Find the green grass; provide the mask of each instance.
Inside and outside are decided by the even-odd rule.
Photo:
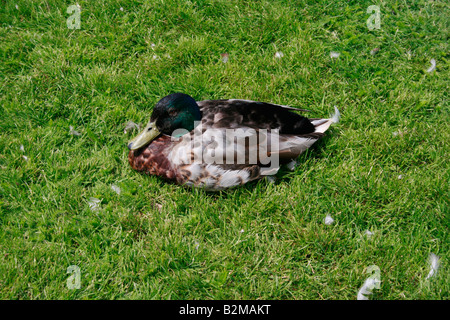
[[[381,285],[369,299],[449,299],[449,104],[449,9],[447,1],[286,1],[202,0],[108,1],[103,4],[81,0],[81,29],[67,29],[67,7],[76,2],[55,0],[35,1],[3,1],[0,12],[0,299],[355,299],[373,264],[380,268]],[[313,110],[311,117],[327,117],[337,104],[342,114],[342,120],[329,131],[327,137],[301,156],[294,172],[282,171],[275,184],[265,180],[216,194],[180,187],[135,172],[128,166],[126,142],[137,132],[123,133],[126,122],[146,123],[155,103],[162,97],[176,91],[186,92],[198,100],[238,98],[286,104]],[[381,29],[367,29],[368,5],[380,4]],[[70,290],[66,284],[69,265],[80,267],[82,288]],[[426,280],[429,271],[428,256],[432,252],[440,257],[441,266],[436,276]],[[100,210],[91,212],[88,203],[90,196],[101,199]],[[436,59],[436,71],[427,73],[431,58]],[[326,226],[323,219],[329,213],[336,221]],[[222,63],[220,53],[229,53],[229,62]],[[112,183],[122,188],[120,196],[111,189]],[[341,53],[337,59],[330,59],[331,50]],[[273,56],[278,50],[285,55],[279,60]],[[69,134],[70,125],[82,135]],[[367,229],[375,234],[369,238],[364,234]],[[369,54],[373,48],[380,48],[376,55]]]

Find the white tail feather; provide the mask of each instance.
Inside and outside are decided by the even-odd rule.
[[[315,132],[319,132],[324,133],[330,127],[332,123],[338,123],[340,119],[340,113],[337,107],[335,105],[334,108],[334,114],[328,119],[317,119],[312,121],[312,123],[315,127]]]
[[[330,126],[333,123],[331,119],[323,119],[326,120],[325,122],[315,127],[315,132],[317,132],[324,133]]]

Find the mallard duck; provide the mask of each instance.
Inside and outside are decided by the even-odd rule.
[[[320,138],[333,122],[337,122],[340,113],[335,107],[335,115],[329,119],[309,119],[293,111],[308,111],[287,106],[246,100],[233,99],[196,101],[187,94],[175,93],[162,98],[155,106],[149,122],[143,131],[128,143],[129,152],[128,159],[133,169],[152,175],[156,175],[183,185],[214,191],[242,185],[248,182],[276,174],[281,165],[294,160]]]

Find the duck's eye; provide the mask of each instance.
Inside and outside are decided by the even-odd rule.
[[[171,117],[173,117],[177,115],[177,111],[172,109],[173,110],[169,110],[169,112],[168,112]]]

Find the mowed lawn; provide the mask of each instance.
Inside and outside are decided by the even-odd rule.
[[[448,299],[450,285],[448,268],[449,248],[449,7],[447,1],[255,1],[231,0],[77,1],[81,11],[73,10],[74,1],[44,1],[10,0],[1,2],[0,17],[0,299],[354,299],[368,277],[377,277],[381,282],[368,299]],[[128,163],[126,144],[138,130],[124,131],[129,121],[145,126],[155,103],[165,95],[183,91],[198,100],[236,98],[278,103],[311,110],[308,117],[328,117],[336,105],[343,115],[323,139],[301,156],[294,171],[283,169],[274,181],[264,180],[215,194],[186,188],[132,171]],[[439,269],[429,278],[431,253],[439,257]],[[366,10],[372,5],[379,6],[380,25]],[[330,224],[323,223],[328,214],[334,221]],[[78,11],[80,29],[74,28]]]

